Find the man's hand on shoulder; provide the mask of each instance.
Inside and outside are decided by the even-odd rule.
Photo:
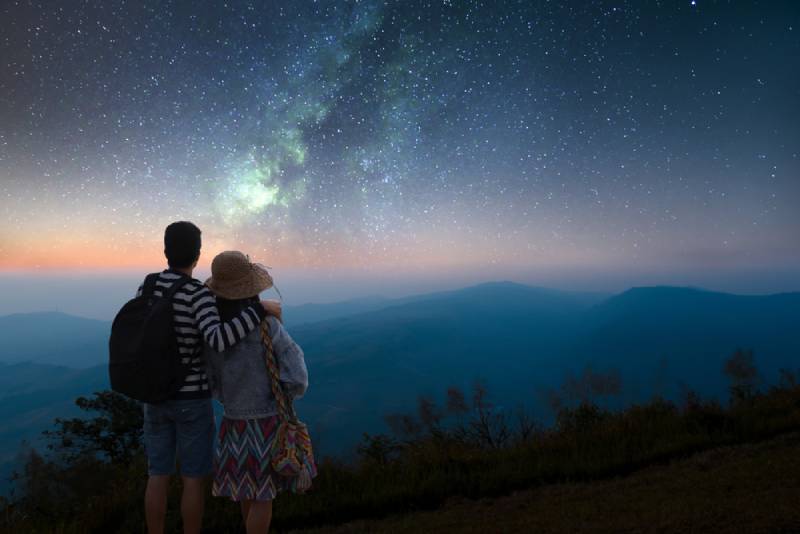
[[[261,304],[267,314],[275,317],[282,322],[282,306],[281,302],[274,300],[262,300]]]

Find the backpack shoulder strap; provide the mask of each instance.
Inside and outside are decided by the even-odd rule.
[[[179,279],[174,281],[166,291],[162,291],[162,298],[171,299],[180,288],[193,280],[189,277],[182,277]],[[147,275],[144,282],[142,294],[145,295],[154,295],[156,287],[156,283],[160,274],[161,273],[154,273]]]
[[[153,295],[155,290],[157,280],[160,273],[151,273],[146,276],[143,286],[142,295],[144,296]]]
[[[162,294],[162,298],[171,299],[177,292],[181,288],[186,284],[192,281],[192,278],[188,277],[181,277],[173,282],[169,288],[164,292]]]

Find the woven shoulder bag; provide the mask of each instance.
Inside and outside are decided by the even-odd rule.
[[[267,319],[261,322],[261,332],[262,340],[266,348],[265,355],[265,362],[277,408],[279,421],[276,435],[271,450],[271,467],[277,474],[290,480],[289,487],[293,493],[303,493],[311,487],[312,480],[317,471],[314,459],[311,441],[307,426],[297,418],[292,401],[281,386],[278,362],[274,353]]]

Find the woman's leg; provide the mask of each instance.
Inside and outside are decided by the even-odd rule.
[[[247,519],[249,511],[251,504],[254,501],[248,500],[244,500],[240,501],[240,507],[243,520],[243,522],[246,526],[247,522]]]
[[[251,501],[246,522],[246,528],[247,534],[267,534],[271,520],[272,510],[272,501]]]

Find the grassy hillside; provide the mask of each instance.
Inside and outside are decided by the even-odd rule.
[[[645,468],[628,476],[590,482],[557,484],[518,492],[508,496],[475,500],[454,498],[437,510],[405,513],[380,520],[351,522],[341,526],[289,531],[311,534],[417,534],[421,532],[453,533],[520,532],[558,533],[567,532],[620,533],[675,532],[753,533],[800,532],[800,509],[797,505],[800,484],[800,434],[794,433],[760,443],[723,447],[700,453],[687,458]]]
[[[797,525],[796,499],[800,472],[800,387],[797,374],[785,373],[782,384],[764,391],[738,388],[746,381],[743,375],[734,379],[728,406],[689,395],[680,406],[660,399],[611,413],[589,403],[563,407],[553,427],[527,426],[501,419],[490,403],[448,403],[444,410],[450,422],[434,415],[440,408],[419,408],[418,431],[398,436],[368,436],[359,448],[357,461],[346,463],[323,457],[313,491],[303,496],[283,494],[277,500],[273,527],[279,532],[323,527],[322,532],[406,532],[411,528],[423,532],[528,532],[531,524],[545,531],[577,531],[593,528],[602,532],[696,531],[747,532],[790,530]],[[32,456],[25,466],[24,496],[0,512],[0,532],[48,531],[56,524],[61,532],[137,532],[141,531],[145,463],[140,450],[134,449],[123,463],[85,454],[60,464]],[[209,499],[205,516],[206,532],[231,533],[239,531],[239,508],[225,499]],[[180,491],[177,482],[171,491],[167,530],[178,532]],[[140,432],[140,421],[123,433]]]

